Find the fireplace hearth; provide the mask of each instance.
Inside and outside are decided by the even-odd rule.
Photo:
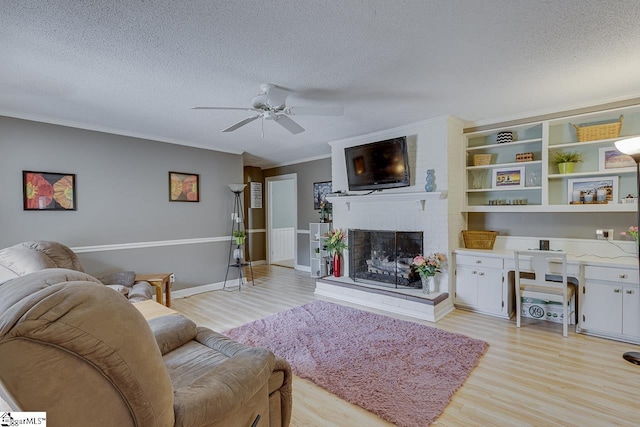
[[[395,288],[421,288],[420,276],[411,268],[412,259],[417,255],[422,253],[423,247],[423,233],[416,231],[399,231],[350,229],[348,233],[349,237],[349,276],[355,282],[360,282]]]

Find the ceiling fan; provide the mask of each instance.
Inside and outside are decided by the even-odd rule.
[[[285,102],[289,92],[285,89],[279,87],[272,84],[262,84],[260,87],[261,92],[252,99],[252,108],[232,107],[193,107],[194,110],[236,110],[251,111],[257,113],[234,124],[222,130],[222,132],[231,132],[259,118],[263,118],[263,125],[265,120],[273,120],[293,134],[298,134],[306,130],[288,116],[295,115],[343,116],[343,107],[305,107],[287,106]],[[264,130],[261,135],[264,136]]]

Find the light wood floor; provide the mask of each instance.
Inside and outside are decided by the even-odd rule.
[[[458,390],[436,424],[443,426],[640,426],[640,367],[625,362],[620,356],[626,351],[640,351],[638,346],[577,334],[571,330],[568,338],[562,338],[561,325],[544,322],[523,324],[518,330],[514,322],[459,310],[454,311],[436,324],[397,315],[393,316],[488,341],[490,348],[463,386]],[[220,331],[319,299],[313,294],[314,282],[308,274],[281,267],[264,265],[253,267],[256,277],[255,286],[243,286],[242,291],[215,291],[175,300],[173,307],[199,324]],[[295,378],[292,426],[386,426],[390,424],[356,406],[346,402],[305,380]],[[352,304],[340,303],[364,309]]]

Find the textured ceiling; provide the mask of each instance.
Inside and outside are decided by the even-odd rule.
[[[244,154],[246,164],[266,167],[329,154],[327,142],[387,129],[439,116],[453,115],[471,124],[638,96],[640,92],[640,7],[638,1],[564,0],[278,0],[197,1],[5,0],[0,3],[0,114]],[[344,105],[344,117],[294,117],[307,131],[294,136],[272,121],[265,121],[263,138],[259,119],[229,134],[220,131],[251,114],[244,111],[194,111],[189,108],[199,105],[248,107],[261,83],[272,83],[291,90],[287,105],[321,106]]]

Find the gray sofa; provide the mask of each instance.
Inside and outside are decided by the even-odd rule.
[[[0,250],[0,284],[6,280],[24,275],[47,268],[63,268],[85,272],[76,254],[68,247],[58,242],[44,241],[28,241]],[[99,279],[103,284],[127,297],[131,303],[151,299],[154,294],[153,287],[146,281],[135,282],[135,273],[131,271],[125,271],[109,274]]]
[[[284,427],[289,425],[291,413],[291,372],[289,364],[266,349],[245,346],[206,328],[198,327],[185,317],[175,313],[147,321],[135,306],[88,274],[66,269],[48,268],[8,280],[0,285],[0,395],[14,410],[47,411],[47,423],[51,426],[202,426],[239,427],[258,426]]]

